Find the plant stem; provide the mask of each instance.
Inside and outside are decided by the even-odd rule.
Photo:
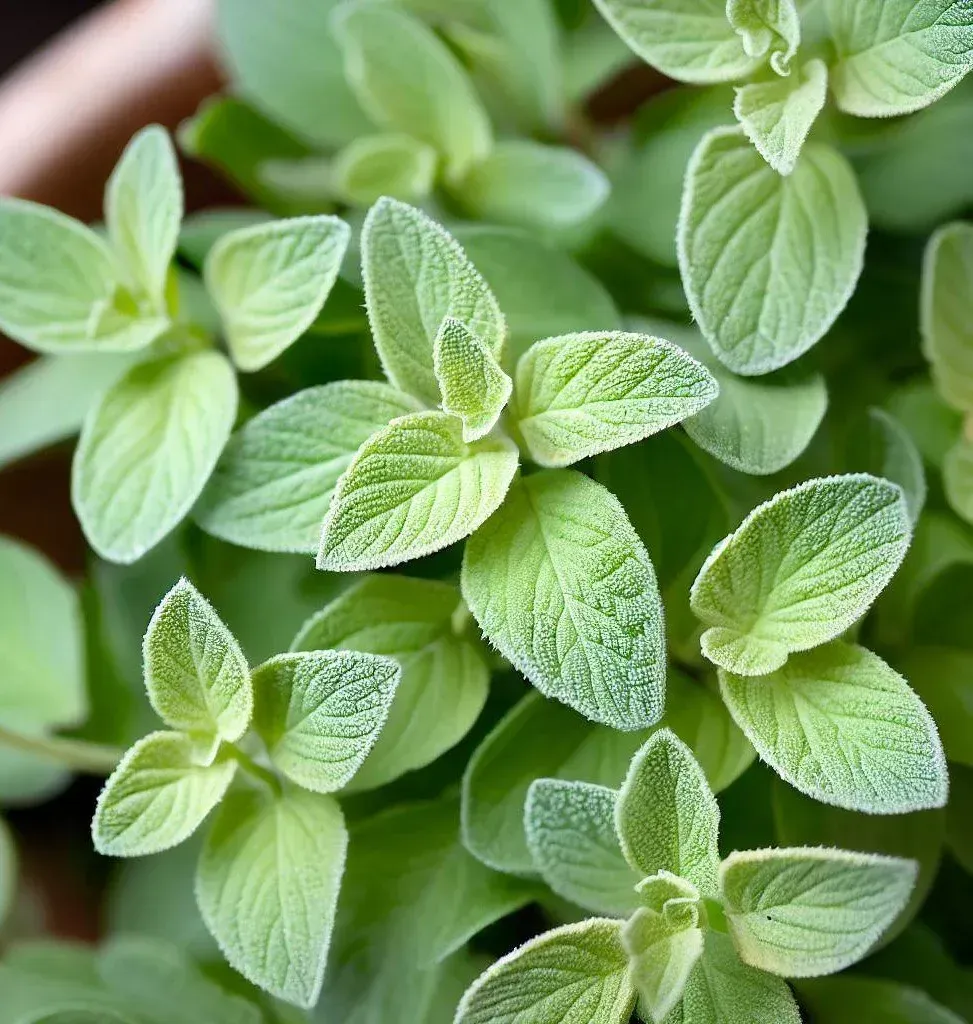
[[[78,772],[101,776],[110,774],[124,753],[121,749],[105,745],[54,736],[42,736],[26,735],[0,725],[0,745],[20,750],[57,763]]]
[[[248,774],[270,787],[273,792],[279,796],[282,792],[282,787],[279,779],[273,772],[257,763],[252,757],[234,744],[226,744],[232,756]]]

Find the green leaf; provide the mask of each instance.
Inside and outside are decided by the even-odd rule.
[[[505,437],[487,438],[467,445],[463,440],[461,421],[445,413],[431,411],[400,417],[366,441],[337,483],[322,530],[317,568],[334,571],[352,571],[384,567],[430,554],[468,536],[496,511],[510,487],[518,462],[515,447]]]
[[[385,195],[408,202],[420,201],[429,195],[434,186],[437,167],[437,153],[433,148],[406,134],[389,133],[378,135],[367,135],[356,139],[335,155],[331,170],[335,193],[354,205],[369,206]]]
[[[719,808],[702,771],[688,747],[668,729],[662,729],[653,735],[635,756],[620,791],[616,809],[616,829],[625,858],[633,868],[647,875],[667,871],[693,883],[705,897],[717,896]]]
[[[799,986],[802,1003],[815,1015],[815,1019],[826,1020],[830,1024],[855,1024],[863,1020],[881,1021],[885,1024],[962,1024],[964,1019],[933,1000],[928,994],[914,987],[876,978],[851,975],[803,982]]]
[[[110,856],[140,856],[163,851],[179,844],[189,837],[224,796],[235,774],[236,762],[227,758],[207,764],[200,763],[200,751],[195,741],[184,733],[154,732],[143,738],[130,748],[108,780],[99,797],[92,826],[92,836],[97,852]]]
[[[911,437],[898,421],[882,409],[871,408],[867,412],[864,424],[858,423],[852,433],[849,454],[849,460],[853,468],[869,472],[898,484],[903,489],[912,523],[916,523],[925,502],[927,488],[922,458]]]
[[[900,565],[910,541],[910,523],[904,494],[898,486],[863,473],[812,480],[779,494],[750,513],[738,529],[716,547],[699,572],[691,592],[692,609],[707,627],[700,644],[707,659],[737,675],[763,675],[783,666],[789,654],[810,649],[837,637],[866,612]]]
[[[362,268],[369,321],[384,372],[391,383],[433,406],[441,400],[433,362],[434,341],[446,316],[459,320],[500,359],[506,329],[503,316],[490,289],[453,237],[421,211],[386,197],[373,206],[365,220],[361,238]]]
[[[279,796],[246,790],[232,795],[223,805],[208,836],[196,873],[196,894],[202,916],[231,966],[259,987],[288,1002],[306,1008],[314,1007],[321,989],[347,847],[347,834],[341,810],[333,798],[289,789]]]
[[[13,903],[17,889],[17,853],[12,834],[4,821],[0,817],[0,924],[1,926]]]
[[[587,910],[613,916],[628,916],[640,905],[634,888],[643,875],[628,864],[622,855],[615,829],[616,790],[585,782],[542,778],[530,784],[524,810],[524,831],[535,868],[555,893]]]
[[[836,642],[791,657],[786,665],[770,675],[751,678],[720,672],[721,689],[727,706],[760,755],[786,781],[816,800],[867,813],[897,814],[946,804],[948,784],[945,758],[933,718],[905,680],[878,657],[862,647]]]
[[[679,266],[690,307],[705,337],[723,363],[737,374],[759,375],[790,363],[821,339],[849,300],[862,269],[867,224],[865,211],[851,167],[837,151],[819,143],[805,146],[792,174],[782,178],[751,148],[743,131],[737,128],[712,130],[697,147],[687,172],[678,236]]]
[[[726,0],[595,0],[595,6],[628,46],[641,58],[669,77],[682,81],[700,84],[729,81],[747,76],[759,66],[761,60],[747,54],[740,38],[726,17]]]
[[[517,139],[499,142],[484,159],[474,165],[456,187],[457,194],[464,207],[477,219],[496,222],[550,228],[566,227],[588,219],[602,206],[609,192],[609,182],[601,169],[575,150],[541,144],[528,140]]]
[[[146,362],[133,368],[107,392],[85,421],[72,469],[72,503],[90,544],[103,558],[125,564],[134,562],[166,536],[187,514],[204,487],[229,436],[236,415],[237,384],[230,362],[219,352],[204,351]]]
[[[340,789],[352,778],[372,748],[387,717],[400,675],[399,665],[390,658],[357,652],[318,651],[280,654],[256,669],[252,677],[257,697],[253,725],[266,744],[272,762],[281,772],[300,786],[318,793],[329,793]]]
[[[727,0],[726,9],[727,18],[741,40],[744,50],[748,56],[765,59],[768,53],[771,67],[778,75],[785,76],[790,73],[790,62],[796,53],[801,40],[800,16],[794,0]]]
[[[107,183],[105,195],[105,218],[109,239],[120,265],[136,290],[147,297],[156,313],[165,315],[167,281],[171,262],[176,250],[183,213],[183,187],[176,154],[168,132],[159,125],[151,125],[137,133],[128,145]]]
[[[292,645],[292,650],[354,650],[393,658],[403,671],[388,716],[377,741],[347,788],[362,789],[378,786],[429,763],[460,741],[471,729],[486,702],[490,673],[475,646],[454,631],[453,616],[462,605],[458,590],[444,583],[385,574],[363,578],[306,622]]]
[[[719,388],[706,369],[671,342],[644,334],[605,332],[568,335],[536,342],[519,361],[516,374],[516,398],[517,426],[533,459],[543,466],[562,467],[610,449],[632,443],[664,429],[701,410],[716,397]]]
[[[933,378],[941,395],[949,404],[962,411],[973,411],[973,329],[970,325],[970,294],[973,287],[973,225],[958,222],[940,228],[929,241],[924,259],[921,302],[921,318],[924,352],[931,364]]]
[[[617,500],[600,485],[576,472],[560,471],[524,477],[512,487],[502,507],[468,542],[464,555],[461,586],[468,605],[489,640],[543,693],[562,701],[593,720],[625,730],[643,729],[661,719],[664,706],[664,656],[663,613],[652,563]]]
[[[823,109],[827,98],[827,65],[818,58],[807,62],[790,78],[748,84],[736,89],[734,113],[749,139],[769,165],[780,174],[789,175],[795,170],[800,154],[813,124]]]
[[[299,391],[249,420],[230,440],[194,512],[194,518],[205,531],[231,543],[266,551],[314,553],[318,547],[321,527],[337,481],[350,464],[360,446],[393,419],[418,410],[419,403],[388,385],[371,381],[341,381]]]
[[[945,456],[942,468],[944,490],[950,507],[966,522],[973,523],[973,442],[964,436],[951,447]]]
[[[230,232],[270,222],[274,219],[270,214],[260,209],[245,207],[212,207],[205,210],[190,214],[184,218],[180,234],[178,248],[179,255],[197,271],[202,271],[207,254],[221,237]]]
[[[492,129],[485,111],[461,63],[431,29],[405,11],[383,3],[358,2],[341,5],[331,23],[343,52],[346,77],[358,100],[375,123],[388,130],[405,133],[433,147],[446,158],[448,175],[455,179],[488,154],[492,144]]]
[[[239,740],[248,727],[253,709],[253,693],[247,661],[237,641],[211,605],[187,579],[183,578],[167,593],[149,623],[143,646],[145,681],[150,702],[158,715],[171,729],[215,735],[229,742]]]
[[[927,705],[938,727],[948,760],[973,767],[973,652],[942,647],[915,646],[897,658],[896,664],[910,680],[918,695]]]
[[[917,866],[914,861],[824,848],[791,848],[732,853],[721,865],[720,874],[726,914],[732,938],[744,962],[783,976],[806,977],[834,973],[862,959],[906,905],[916,880]]]
[[[221,315],[229,351],[236,365],[244,371],[256,371],[266,366],[298,339],[315,321],[333,287],[350,237],[350,228],[336,217],[316,216],[275,221],[229,232],[221,237],[207,254],[204,271],[206,286]]]
[[[621,943],[619,922],[595,918],[548,932],[532,940],[496,962],[467,990],[456,1012],[455,1024],[516,1024],[527,1020],[535,1024],[625,1024],[636,998],[628,972],[628,957]]]
[[[446,316],[436,336],[433,353],[434,370],[443,396],[442,407],[444,411],[461,419],[463,424],[463,442],[470,443],[487,435],[497,422],[512,393],[513,383],[503,371],[490,349],[460,321]]]
[[[622,941],[629,955],[633,980],[638,992],[640,1011],[654,1021],[662,1021],[682,996],[689,976],[703,952],[704,934],[699,928],[674,926],[664,915],[648,908],[642,908],[623,926]]]
[[[867,0],[825,0],[825,10],[839,58],[832,68],[832,87],[841,110],[862,117],[885,117],[913,112],[932,103],[953,88],[973,66],[973,12],[963,0],[932,0],[918,5],[911,0],[888,0],[877,9]]]

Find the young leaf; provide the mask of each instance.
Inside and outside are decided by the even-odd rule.
[[[633,869],[622,856],[614,823],[616,791],[602,786],[584,782],[542,778],[534,781],[528,791],[524,811],[524,831],[535,868],[555,893],[594,913],[621,917],[630,914],[640,905],[635,890],[643,874]]]
[[[488,347],[459,320],[446,316],[436,336],[433,353],[434,370],[443,396],[442,407],[444,411],[461,419],[463,423],[463,440],[468,444],[487,435],[499,418],[511,395],[513,385]]]
[[[565,703],[595,721],[630,731],[653,725],[662,715],[664,704],[664,652],[663,613],[652,563],[617,500],[600,485],[574,471],[559,471],[521,478],[511,489],[500,511],[466,544],[461,586],[465,599],[488,639],[542,692]]]
[[[790,657],[786,665],[770,675],[752,678],[720,671],[721,690],[732,715],[762,756],[785,780],[816,800],[867,813],[897,814],[946,804],[948,783],[945,758],[933,718],[903,678],[878,657],[861,647],[837,642]]]
[[[741,39],[744,50],[749,57],[764,58],[770,52],[770,65],[778,75],[787,76],[790,72],[789,63],[797,51],[801,38],[800,16],[794,0],[727,0],[726,11],[728,20]]]
[[[641,58],[668,76],[681,81],[702,84],[734,80],[747,76],[760,65],[762,59],[747,54],[741,39],[726,17],[726,0],[595,0],[595,6],[627,45]]]
[[[166,290],[169,268],[177,246],[184,205],[182,182],[175,151],[168,132],[157,124],[141,130],[133,137],[108,181],[105,194],[105,218],[108,236],[122,269],[130,278],[135,290],[147,296],[155,312],[164,315],[166,310]]]
[[[186,578],[182,578],[163,599],[150,621],[143,644],[145,682],[150,702],[158,715],[173,729],[217,735],[231,743],[241,738],[249,724],[253,708],[253,695],[248,664],[239,644],[211,605]]]
[[[329,793],[340,789],[352,778],[374,744],[387,717],[401,671],[393,659],[358,652],[318,651],[280,654],[255,670],[253,677],[256,700],[253,726],[265,742],[273,764],[295,783],[317,793]]]
[[[467,445],[463,440],[461,421],[445,413],[430,411],[400,417],[366,441],[337,483],[322,530],[317,566],[322,570],[351,571],[384,567],[429,554],[467,537],[495,512],[505,497],[518,465],[516,448],[505,437],[487,438]]]
[[[543,466],[562,467],[590,456],[643,439],[697,412],[716,398],[718,387],[706,368],[669,341],[643,334],[609,332],[575,334],[536,342],[518,361],[516,376],[516,400],[517,426],[533,459]]]
[[[698,927],[674,927],[661,913],[643,907],[623,926],[622,941],[629,955],[633,980],[638,993],[640,1010],[653,1021],[662,1021],[682,996],[689,976],[703,951],[704,935]]]
[[[378,786],[427,764],[458,743],[472,727],[486,702],[490,674],[475,646],[455,633],[452,620],[461,602],[457,589],[445,583],[384,574],[369,576],[349,588],[305,623],[292,645],[292,650],[354,650],[393,658],[400,666],[402,673],[389,714],[376,743],[347,788],[362,789]]]
[[[96,850],[104,855],[121,857],[140,856],[163,851],[179,844],[189,837],[224,796],[235,774],[236,762],[227,758],[206,765],[199,763],[199,753],[196,742],[184,733],[154,732],[143,738],[130,748],[108,780],[98,799],[92,826],[92,836]]]
[[[390,133],[378,135],[367,135],[357,138],[335,155],[331,168],[332,185],[336,194],[354,205],[369,206],[385,195],[407,202],[420,201],[428,196],[434,186],[437,167],[437,153],[433,148],[408,135]]]
[[[699,911],[700,893],[693,884],[666,870],[662,870],[653,875],[642,878],[636,886],[640,905],[664,916],[670,925],[677,926],[695,927],[699,921]]]
[[[689,304],[702,332],[721,361],[734,372],[757,376],[790,363],[815,344],[828,330],[852,294],[862,268],[867,226],[866,212],[851,167],[837,151],[823,145],[806,145],[791,175],[780,177],[750,145],[742,130],[721,128],[710,132],[697,147],[687,172],[678,235],[679,265]]]
[[[915,882],[917,865],[913,861],[823,848],[790,848],[732,853],[721,865],[720,874],[726,914],[732,938],[744,962],[782,976],[807,977],[838,972],[863,958],[907,903]]]
[[[499,142],[486,158],[474,165],[456,188],[459,199],[472,215],[481,220],[549,228],[565,227],[587,220],[601,207],[609,193],[609,181],[601,169],[573,149],[543,145],[529,140],[516,139]]]
[[[866,0],[826,0],[824,6],[839,58],[832,68],[832,86],[841,110],[860,117],[885,117],[909,113],[931,104],[955,86],[973,66],[973,11],[964,0],[932,0],[917,5],[913,0],[887,0],[878,8]]]
[[[716,548],[703,565],[691,591],[691,608],[707,627],[700,644],[707,659],[737,675],[763,675],[783,666],[791,652],[807,650],[837,637],[866,612],[898,568],[909,544],[911,527],[903,491],[898,486],[863,473],[812,480],[779,494],[750,513],[738,529]]]
[[[455,1024],[518,1024],[523,1021],[540,1024],[624,1024],[629,1018],[636,997],[628,971],[628,957],[621,943],[619,922],[596,918],[552,930],[532,940],[496,962],[467,990],[456,1012]]]
[[[166,536],[186,515],[205,485],[229,436],[237,409],[237,384],[231,365],[222,354],[210,350],[160,359],[138,365],[113,386],[86,418],[72,468],[72,502],[88,541],[103,558],[125,564],[134,562]]]
[[[386,197],[375,204],[366,217],[361,236],[362,268],[369,322],[384,372],[391,383],[431,405],[439,404],[440,393],[434,370],[433,353],[435,338],[445,317],[457,319],[486,345],[496,359],[500,358],[506,329],[503,316],[489,287],[452,236],[419,210]]]
[[[633,868],[648,876],[666,870],[692,883],[705,897],[717,896],[719,808],[703,773],[688,747],[668,729],[662,729],[653,735],[635,756],[619,794],[615,813],[616,829],[625,858]]]
[[[493,142],[490,121],[462,65],[435,33],[406,11],[385,4],[361,1],[340,6],[331,22],[344,55],[345,75],[363,108],[377,124],[388,130],[405,133],[433,147],[446,158],[448,175],[457,179],[473,164],[486,157]]]
[[[285,1001],[305,1008],[314,1007],[321,989],[347,847],[347,834],[340,807],[329,797],[289,788],[281,795],[252,791],[236,792],[224,803],[208,836],[196,872],[196,897],[204,920],[230,964],[253,983]]]
[[[853,468],[863,470],[896,483],[903,488],[912,524],[916,523],[925,502],[927,489],[922,458],[911,437],[899,422],[882,409],[872,408],[867,411],[865,424],[856,424],[849,447],[849,460]]]
[[[371,381],[342,381],[302,390],[273,405],[247,422],[230,440],[193,514],[202,529],[224,540],[247,547],[278,552],[315,553],[319,543],[321,526],[336,484],[364,442],[393,419],[419,410],[418,402],[387,384]]]
[[[236,365],[243,371],[257,371],[270,363],[304,333],[317,318],[335,282],[351,234],[347,225],[334,216],[297,217],[237,230],[223,235],[211,249],[205,261],[204,278],[209,292],[220,313],[229,350]]]
[[[962,436],[947,452],[942,466],[943,484],[947,500],[951,508],[965,521],[973,524],[973,442]]]
[[[811,59],[790,78],[749,84],[737,88],[734,104],[734,113],[749,139],[769,165],[781,175],[790,175],[795,169],[802,149],[813,124],[824,107],[827,96],[827,66],[820,59]]]

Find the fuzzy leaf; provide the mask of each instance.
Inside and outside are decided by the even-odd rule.
[[[601,486],[574,471],[563,471],[526,476],[512,487],[502,508],[468,542],[463,559],[462,586],[464,597],[488,639],[543,693],[562,701],[593,720],[626,730],[645,728],[659,720],[664,708],[664,654],[663,613],[652,563],[617,500]]]
[[[922,457],[910,435],[897,420],[882,409],[872,408],[867,411],[865,424],[857,424],[852,434],[849,455],[853,467],[897,483],[903,490],[913,526],[917,522],[925,501],[927,489]]]
[[[755,376],[786,365],[808,350],[826,333],[851,296],[861,272],[867,226],[866,212],[850,165],[837,151],[821,144],[805,146],[792,174],[785,178],[776,173],[750,145],[742,129],[720,128],[709,133],[696,149],[687,172],[678,235],[679,265],[685,290],[694,317],[717,356],[734,372]]]
[[[138,364],[107,392],[85,421],[72,469],[72,502],[88,541],[103,558],[127,564],[135,561],[167,535],[187,514],[207,481],[230,434],[237,408],[237,384],[231,365],[223,355],[211,350]]]
[[[358,652],[316,651],[280,654],[254,671],[253,678],[257,698],[254,715],[254,727],[266,744],[272,763],[296,784],[318,793],[329,793],[340,789],[353,777],[374,744],[389,712],[400,674],[399,666],[392,659]]]
[[[461,419],[463,423],[463,440],[468,444],[487,435],[498,420],[511,395],[513,385],[488,347],[459,320],[447,316],[436,335],[433,353],[434,368],[443,398],[442,407],[444,411]]]
[[[92,836],[97,852],[110,856],[140,856],[163,851],[179,844],[189,837],[224,796],[234,776],[236,764],[233,760],[219,760],[201,765],[197,743],[183,733],[156,732],[144,737],[129,749],[107,781],[99,797],[92,826]]]
[[[434,371],[433,350],[436,336],[445,317],[457,319],[489,348],[495,358],[500,359],[506,329],[503,316],[489,287],[452,236],[421,211],[386,197],[375,204],[366,217],[361,239],[362,265],[367,311],[375,343],[385,374],[391,383],[430,405],[437,405],[441,395]]]
[[[720,672],[722,694],[736,721],[756,747],[761,757],[789,783],[816,800],[867,813],[895,814],[945,805],[948,783],[945,760],[934,720],[906,681],[875,655],[862,647],[837,642],[790,657],[786,665],[770,675],[751,678]]]
[[[446,583],[387,574],[370,576],[346,590],[307,622],[293,642],[292,650],[354,650],[393,658],[403,670],[388,717],[377,741],[348,787],[357,790],[381,785],[429,763],[461,740],[469,732],[486,702],[490,673],[475,646],[454,631],[453,618],[462,601],[457,590]]]
[[[595,918],[548,932],[532,940],[496,962],[467,990],[456,1012],[455,1024],[519,1024],[522,1020],[535,1024],[623,1024],[628,1020],[636,996],[628,973],[628,957],[621,943],[619,922]]]
[[[274,221],[228,232],[217,241],[207,256],[204,268],[205,284],[221,316],[229,350],[236,365],[243,371],[257,371],[270,363],[302,335],[317,318],[335,282],[351,234],[347,225],[334,216],[315,216]]]
[[[314,1006],[321,988],[347,849],[347,834],[339,805],[329,797],[289,789],[279,796],[253,791],[236,792],[225,802],[208,836],[196,872],[196,897],[204,920],[230,964],[253,983],[281,999],[302,1007]]]
[[[721,543],[707,559],[692,587],[691,608],[707,627],[701,642],[704,655],[718,666],[740,675],[763,675],[783,666],[790,653],[809,649],[835,638],[863,615],[894,574],[904,556],[910,540],[911,528],[903,492],[898,486],[864,473],[812,480],[781,493],[752,511],[738,529]]]
[[[319,544],[321,526],[337,482],[365,441],[396,418],[418,410],[418,402],[387,384],[371,381],[341,381],[299,391],[258,414],[231,438],[194,512],[194,518],[205,531],[232,543],[261,550],[314,554]]]
[[[248,727],[253,708],[253,695],[248,664],[239,644],[211,605],[184,577],[165,596],[150,621],[143,645],[145,684],[154,710],[171,729],[212,734],[231,742],[238,741]]]
[[[575,334],[536,342],[519,360],[516,375],[517,428],[525,439],[531,457],[542,466],[562,467],[599,453],[640,440],[700,411],[717,396],[718,387],[706,368],[670,342],[644,334],[612,332]]]
[[[814,122],[823,109],[827,98],[827,65],[818,58],[807,62],[791,78],[748,84],[736,89],[734,113],[749,139],[769,165],[781,175],[789,175],[794,171],[804,144]]]
[[[408,135],[389,133],[377,135],[368,135],[357,138],[335,155],[331,168],[332,185],[337,195],[356,205],[367,206],[386,196],[408,202],[423,200],[433,189],[437,168],[437,153],[433,148]]]
[[[640,1009],[653,1021],[662,1021],[682,996],[689,976],[702,953],[704,944],[704,934],[698,927],[674,927],[664,915],[643,907],[623,926],[622,941],[629,955],[633,980],[638,992]]]
[[[877,7],[868,0],[826,0],[824,6],[839,58],[832,68],[832,86],[841,110],[860,117],[885,117],[909,113],[931,104],[955,86],[973,66],[973,8],[964,0],[887,0]]]
[[[794,0],[727,0],[726,9],[727,18],[741,40],[744,50],[749,57],[766,58],[768,52],[771,67],[778,75],[785,76],[790,73],[789,63],[797,51],[801,38],[800,16]]]
[[[862,959],[907,903],[916,878],[916,863],[908,860],[820,848],[788,848],[732,853],[722,864],[720,873],[726,913],[732,938],[745,963],[783,976],[806,977],[834,973]]]

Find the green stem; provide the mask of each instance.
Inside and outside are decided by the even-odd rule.
[[[0,745],[26,752],[59,764],[78,772],[101,776],[111,774],[124,753],[121,749],[105,745],[53,736],[36,736],[23,734],[0,725]]]
[[[236,760],[243,770],[269,787],[278,796],[282,794],[282,786],[280,781],[274,773],[258,764],[251,756],[235,745],[227,744],[228,749],[232,757]]]

